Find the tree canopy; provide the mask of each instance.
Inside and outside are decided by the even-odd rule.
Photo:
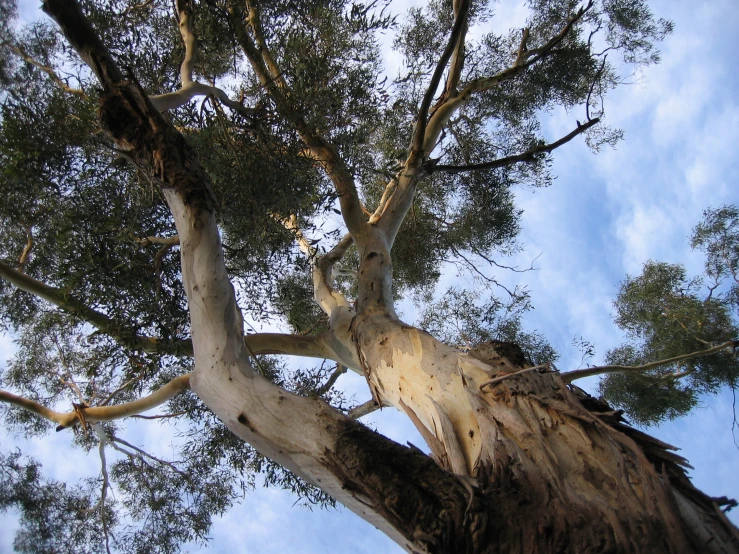
[[[54,19],[18,25],[12,0],[0,1],[0,220],[0,326],[15,337],[17,352],[0,373],[4,425],[31,438],[69,427],[70,442],[99,460],[93,477],[74,485],[45,479],[39,463],[17,451],[1,455],[0,508],[19,508],[22,527],[13,544],[21,552],[176,552],[189,542],[206,542],[211,524],[257,482],[287,488],[308,504],[333,505],[331,496],[239,439],[189,387],[195,345],[175,217],[167,198],[169,161],[155,168],[139,154],[144,146],[125,141],[140,130],[110,103],[110,79],[142,90],[175,138],[169,151],[210,188],[177,187],[189,207],[215,213],[227,270],[244,319],[246,352],[258,374],[298,396],[319,399],[355,419],[378,405],[378,397],[362,407],[333,386],[354,359],[328,340],[342,314],[331,307],[375,301],[359,275],[365,223],[384,234],[392,259],[391,298],[413,300],[423,311],[419,326],[451,346],[473,354],[490,344],[518,344],[522,365],[555,370],[558,354],[545,337],[522,323],[532,304],[525,287],[509,287],[487,266],[506,272],[505,256],[518,252],[521,215],[514,191],[550,186],[552,152],[580,139],[596,152],[621,140],[622,132],[607,126],[605,97],[632,72],[660,61],[657,46],[673,25],[653,15],[643,0],[536,0],[523,28],[491,33],[494,3],[434,0],[404,14],[393,13],[389,2],[178,0],[174,4],[120,0],[80,1],[81,10],[122,75],[116,77],[81,31],[66,27],[56,10],[76,2],[44,4]],[[706,256],[705,277],[690,277],[681,265],[652,261],[622,283],[614,304],[615,323],[626,332],[627,343],[606,353],[606,366],[580,370],[564,380],[605,372],[599,392],[635,423],[650,424],[689,413],[702,394],[735,387],[739,368],[735,359],[739,216],[733,205],[707,211],[691,240]],[[157,420],[183,433],[174,457],[135,446],[119,417],[141,418],[143,409],[159,406]],[[563,107],[571,113],[571,129],[563,136],[544,136],[542,122],[549,110]],[[478,290],[437,290],[443,272],[455,267],[479,280]],[[386,74],[381,45],[389,36],[403,63],[396,76]],[[294,354],[328,361],[288,364],[279,354]],[[290,333],[262,332],[279,325]],[[102,417],[119,405],[119,416]]]

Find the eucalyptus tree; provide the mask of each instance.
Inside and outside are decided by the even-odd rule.
[[[20,351],[2,374],[6,421],[29,434],[73,428],[75,444],[99,451],[101,477],[74,487],[42,480],[37,464],[14,453],[2,457],[1,506],[19,505],[25,525],[15,544],[22,551],[174,551],[182,541],[205,539],[212,515],[226,510],[256,472],[319,503],[337,500],[413,552],[496,552],[605,551],[736,552],[739,539],[715,501],[692,487],[673,448],[626,425],[619,412],[568,384],[581,374],[561,374],[553,368],[554,353],[541,337],[520,331],[527,300],[521,289],[507,290],[461,343],[446,343],[398,318],[395,305],[404,294],[425,298],[447,262],[480,272],[478,264],[515,249],[519,218],[510,187],[548,185],[550,153],[579,137],[595,149],[619,140],[620,132],[605,126],[604,97],[621,82],[622,69],[659,61],[654,44],[672,29],[669,22],[654,18],[642,0],[533,0],[526,26],[500,35],[486,30],[494,8],[483,2],[437,0],[410,12],[400,24],[381,3],[214,0],[161,2],[48,0],[42,6],[53,21],[19,28],[7,23],[15,8],[2,0],[2,132],[0,136],[3,235],[0,241],[3,324],[16,333]],[[177,461],[144,451],[125,439],[118,419],[154,417],[190,426]],[[378,406],[393,406],[407,415],[427,442],[431,455],[397,444],[364,427],[355,418]],[[332,386],[347,368],[365,376],[373,401],[353,409]],[[581,113],[564,136],[544,139],[538,117],[557,105]],[[382,73],[378,34],[392,32],[405,63],[392,83]],[[281,365],[280,354],[328,360],[337,367],[291,372]],[[245,332],[246,322],[278,318],[292,326],[294,334]],[[164,411],[153,417],[140,414],[159,405]]]

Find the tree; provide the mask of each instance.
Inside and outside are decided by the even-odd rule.
[[[492,341],[460,350],[398,320],[394,295],[429,289],[446,258],[475,268],[475,261],[515,248],[518,215],[510,193],[511,184],[547,185],[549,153],[583,133],[595,149],[619,138],[603,126],[603,95],[620,81],[612,57],[643,66],[658,59],[652,44],[670,30],[669,23],[654,19],[642,2],[535,2],[525,30],[467,40],[491,13],[483,6],[460,1],[413,11],[396,44],[407,57],[407,71],[389,90],[379,78],[379,59],[373,35],[395,24],[379,7],[331,2],[306,5],[291,3],[177,2],[176,25],[165,7],[153,3],[97,5],[54,0],[44,4],[65,37],[43,25],[22,31],[3,28],[3,72],[3,226],[11,231],[3,240],[3,317],[25,346],[2,379],[24,395],[3,393],[3,400],[27,410],[9,412],[10,420],[35,433],[43,425],[27,411],[81,431],[75,438],[84,448],[98,447],[103,467],[100,494],[40,482],[35,464],[5,456],[3,502],[28,506],[27,522],[43,527],[50,544],[18,543],[28,550],[51,550],[62,535],[44,515],[73,512],[90,533],[75,540],[94,549],[173,550],[178,542],[205,536],[210,515],[226,508],[236,492],[226,477],[235,469],[265,468],[272,479],[321,497],[292,471],[376,525],[404,547],[419,551],[736,551],[736,531],[708,497],[691,486],[669,446],[625,425],[617,412],[566,385],[574,377],[552,372],[551,353],[538,337],[521,335],[515,315],[527,302],[519,289],[493,304],[514,317],[501,317]],[[319,398],[344,367],[365,375],[376,405],[391,404],[406,413],[427,441],[432,457],[379,437]],[[111,421],[168,402],[169,416],[185,418],[201,436],[186,445],[185,469],[127,445]],[[584,108],[583,122],[552,142],[539,139],[537,112],[555,105]],[[290,354],[334,360],[338,370],[331,377],[300,374],[297,383],[285,381],[278,363],[262,354]],[[149,524],[112,533],[119,520],[105,492],[113,479]],[[244,334],[240,304],[255,318],[283,312],[297,334]],[[316,237],[336,198],[347,233],[323,250]],[[304,271],[312,273],[313,296],[324,314],[309,311]],[[73,411],[64,413],[48,408],[71,392],[77,396]],[[121,448],[127,457],[108,472],[104,452]],[[528,358],[511,340],[538,347]],[[237,88],[239,102],[224,89],[229,83]]]

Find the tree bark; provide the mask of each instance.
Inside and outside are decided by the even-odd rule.
[[[495,347],[487,355],[462,353],[397,320],[392,306],[390,246],[395,233],[358,221],[360,260],[358,310],[345,328],[350,310],[341,308],[341,329],[333,328],[336,343],[349,352],[347,365],[358,361],[379,404],[388,403],[407,413],[430,444],[433,458],[384,438],[318,400],[291,394],[266,380],[251,368],[240,315],[224,261],[209,178],[182,136],[164,120],[134,80],[124,78],[82,14],[76,0],[47,0],[44,6],[101,82],[101,125],[114,141],[157,179],[175,219],[180,245],[183,281],[190,308],[195,369],[189,381],[192,389],[234,433],[264,454],[318,486],[412,552],[447,553],[675,552],[739,552],[737,533],[712,500],[695,489],[683,474],[680,458],[669,452],[669,447],[625,426],[614,413],[602,407],[589,411],[556,373],[517,372],[521,365]],[[481,386],[506,373],[513,375],[488,386]],[[405,201],[396,202],[400,214]]]
[[[354,336],[376,400],[392,404],[407,413],[427,441],[438,464],[471,484],[470,503],[461,518],[472,540],[464,545],[472,552],[739,552],[738,533],[712,500],[694,488],[684,473],[685,460],[671,452],[671,447],[627,426],[606,404],[583,397],[598,409],[589,411],[557,372],[517,372],[522,367],[500,352],[500,345],[476,356],[454,350],[422,331],[385,316],[357,317]],[[480,386],[494,377],[510,376],[480,390]],[[486,529],[486,540],[480,540],[473,530]],[[487,505],[489,512],[475,510]]]

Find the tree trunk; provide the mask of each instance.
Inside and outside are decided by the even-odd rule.
[[[347,365],[361,366],[377,401],[390,403],[409,415],[430,445],[435,461],[416,449],[401,446],[355,422],[318,399],[293,395],[266,380],[251,367],[244,342],[241,316],[224,262],[209,178],[182,136],[162,117],[136,83],[124,78],[74,0],[46,0],[44,6],[103,86],[100,111],[101,124],[113,140],[157,180],[174,215],[181,246],[182,275],[190,309],[195,366],[190,387],[234,433],[263,453],[327,492],[410,551],[435,553],[664,552],[739,552],[737,532],[710,499],[692,487],[680,466],[682,459],[669,452],[669,447],[624,425],[616,414],[589,398],[589,411],[556,373],[517,372],[521,364],[498,348],[476,357],[450,348],[422,331],[403,324],[393,315],[390,241],[411,201],[415,174],[400,180],[403,194],[389,208],[393,218],[385,221],[386,231],[362,221],[346,220],[361,253],[356,316],[347,303],[330,309],[333,339],[325,342]],[[350,178],[347,171],[331,174],[335,179]],[[507,371],[511,376],[487,384]]]
[[[408,414],[426,440],[439,466],[460,476],[460,481],[470,485],[470,498],[463,514],[457,514],[470,538],[462,552],[739,552],[737,532],[712,500],[693,487],[683,472],[684,459],[670,452],[673,448],[625,425],[619,414],[601,402],[571,390],[555,372],[521,371],[521,357],[508,345],[492,345],[469,354],[460,353],[423,332],[383,315],[357,318],[354,322],[356,343],[371,387],[378,401],[392,404]],[[496,383],[480,387],[496,377]]]

